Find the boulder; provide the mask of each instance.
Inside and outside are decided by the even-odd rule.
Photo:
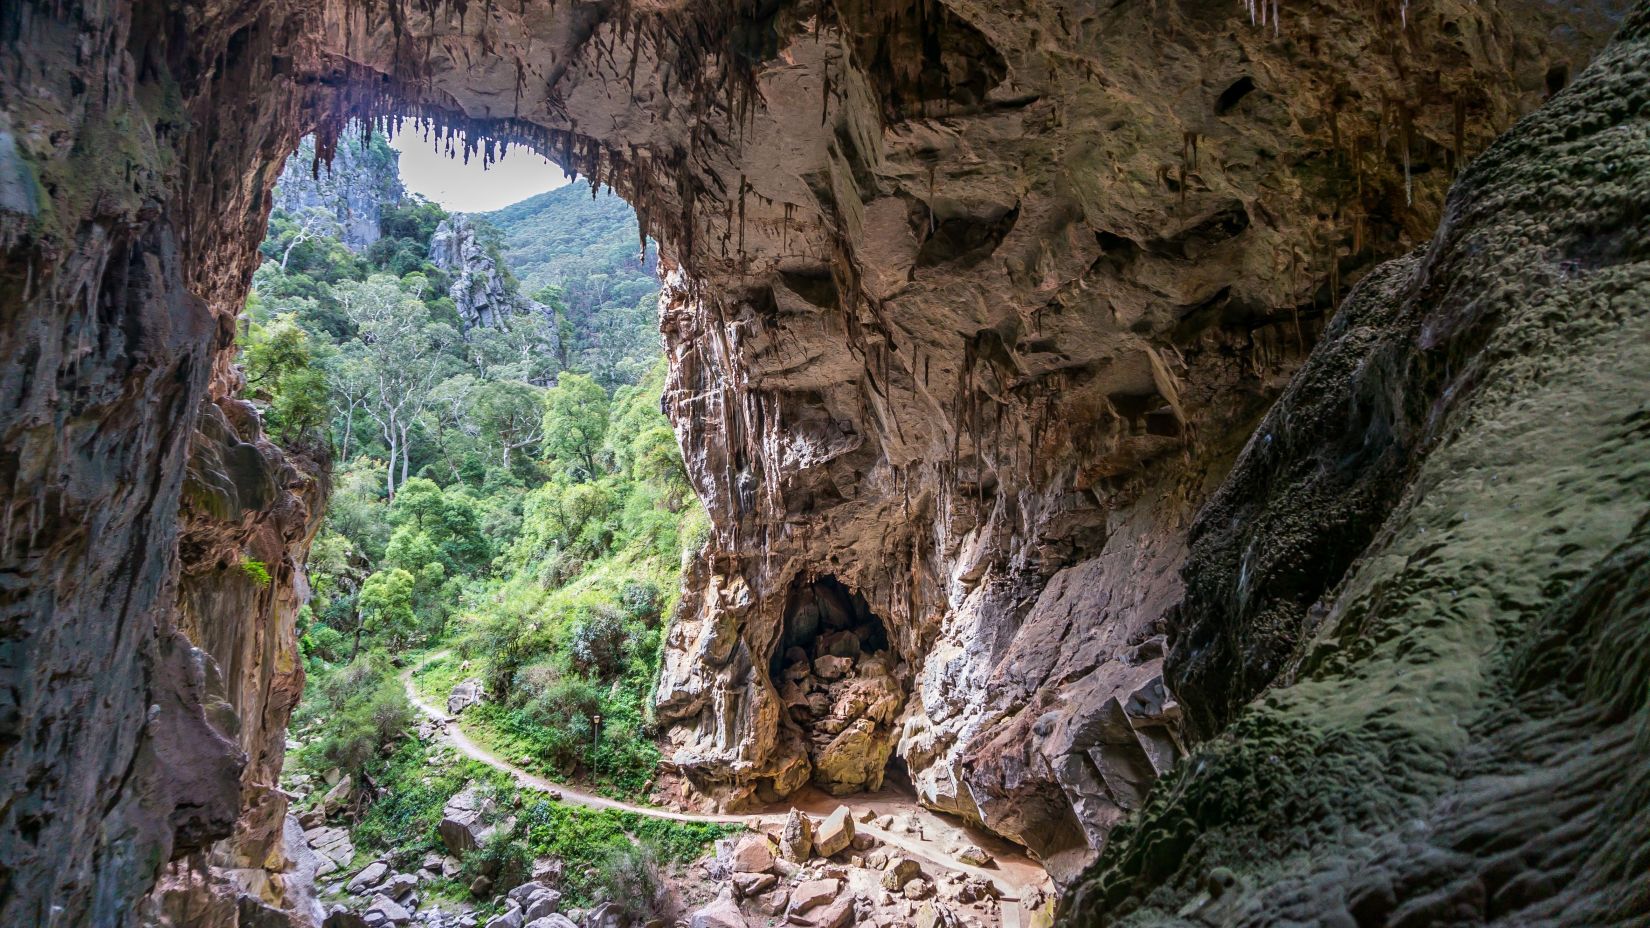
[[[523,928],[524,920],[522,911],[518,908],[512,908],[502,914],[494,917],[486,922],[485,928]]]
[[[469,885],[468,889],[471,895],[479,899],[491,898],[494,883],[492,879],[485,875],[478,875]]]
[[[450,852],[459,857],[480,847],[492,830],[484,824],[484,816],[493,810],[491,800],[484,800],[476,787],[470,786],[456,794],[448,801],[443,810],[443,818],[438,827],[438,834]]]
[[[901,857],[890,860],[881,879],[882,887],[892,892],[901,891],[908,882],[922,876],[920,864],[911,858],[905,857]]]
[[[857,718],[844,724],[835,736],[815,757],[814,781],[834,796],[866,789],[880,788],[895,737],[891,730],[880,729],[875,722],[866,718]]]
[[[462,868],[462,863],[457,857],[449,855],[442,858],[440,866],[441,875],[450,879],[456,877]]]
[[[757,913],[766,916],[778,916],[784,914],[787,908],[790,897],[790,891],[785,887],[779,887],[762,895],[755,900],[753,906]]]
[[[902,894],[909,900],[918,901],[929,898],[934,892],[934,884],[928,880],[921,878],[917,878],[904,883],[902,887]]]
[[[814,928],[847,928],[854,923],[854,919],[856,907],[854,898],[849,895],[843,895],[824,907],[815,911],[805,919],[806,924]]]
[[[354,848],[345,829],[334,827],[321,827],[304,832],[305,841],[324,858],[325,867],[317,871],[318,876],[346,865],[353,859],[355,852]]]
[[[840,891],[841,884],[839,880],[832,878],[809,881],[799,884],[792,890],[787,911],[788,915],[800,915],[814,908],[825,904],[835,899]]]
[[[322,924],[322,928],[369,928],[366,919],[360,914],[339,906],[333,909],[326,917]]]
[[[415,876],[405,873],[397,873],[384,882],[376,891],[389,898],[402,902],[411,895],[418,882]]]
[[[960,922],[954,913],[947,907],[937,902],[926,902],[918,911],[912,922],[913,928],[958,928]]]
[[[767,891],[777,883],[777,877],[770,873],[759,873],[737,872],[733,874],[732,881],[736,894],[741,898],[750,898]]]
[[[472,679],[457,684],[450,693],[447,702],[447,710],[449,715],[459,715],[462,711],[470,706],[483,701],[483,691],[480,681]]]
[[[805,813],[793,808],[786,819],[779,841],[780,854],[784,859],[798,863],[805,862],[813,851],[813,822]]]
[[[555,890],[545,889],[531,897],[524,906],[524,917],[530,922],[540,920],[554,914],[563,895]]]
[[[992,857],[981,848],[974,846],[967,846],[957,853],[958,860],[967,865],[978,867],[984,867],[992,864]]]
[[[354,781],[352,776],[344,776],[325,794],[319,806],[324,815],[330,815],[345,808],[349,802],[354,790]]]
[[[507,893],[507,898],[525,908],[529,900],[540,893],[551,891],[549,887],[540,881],[529,881],[516,886]]]
[[[372,903],[362,915],[370,924],[376,921],[380,924],[401,925],[406,924],[412,920],[412,914],[390,897],[382,894],[378,894],[373,897]],[[374,913],[381,915],[381,920],[374,918]]]
[[[693,912],[689,919],[690,928],[749,928],[748,924],[731,895],[724,893],[711,903]]]
[[[732,852],[730,860],[730,869],[737,873],[765,873],[774,866],[774,857],[771,844],[765,836],[758,834],[747,834],[739,839]]]
[[[377,886],[387,878],[390,872],[388,864],[382,861],[375,861],[364,868],[353,878],[347,883],[345,888],[348,893],[355,895],[361,895]]]
[[[824,680],[834,680],[842,678],[853,670],[854,661],[850,658],[825,655],[814,660],[812,665],[814,674]]]
[[[854,823],[847,806],[838,806],[820,825],[814,839],[815,852],[821,856],[829,857],[845,849],[851,844],[854,834]]]
[[[523,928],[579,928],[578,924],[566,916],[561,914],[552,913],[527,923]]]

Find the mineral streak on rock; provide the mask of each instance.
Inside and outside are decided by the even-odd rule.
[[[693,566],[668,639],[658,705],[676,768],[711,802],[729,807],[824,781],[870,785],[880,756],[899,757],[923,799],[1026,844],[1067,881],[1134,815],[1077,903],[1164,911],[1209,890],[1199,862],[1234,861],[1220,899],[1241,913],[1326,905],[1339,866],[1376,881],[1345,902],[1358,919],[1431,917],[1407,906],[1480,907],[1492,919],[1598,901],[1625,884],[1641,827],[1571,832],[1592,815],[1643,822],[1610,770],[1638,773],[1623,726],[1643,713],[1633,602],[1645,585],[1628,500],[1642,500],[1639,287],[1644,13],[1602,70],[1564,91],[1611,29],[1620,6],[1503,0],[1273,6],[1263,28],[1242,4],[977,3],[972,0],[591,4],[315,0],[83,5],[21,0],[0,13],[0,829],[0,924],[129,924],[167,862],[198,851],[221,860],[275,839],[278,733],[299,683],[289,622],[321,485],[265,441],[234,398],[233,337],[281,162],[310,131],[326,160],[349,119],[407,114],[483,148],[523,142],[630,198],[671,268],[661,322],[672,366],[667,405],[716,531]],[[840,693],[789,711],[777,683],[798,595],[830,579],[882,629],[897,716],[841,709]],[[1497,868],[1493,834],[1541,828],[1512,792],[1524,774],[1567,787],[1524,878]],[[1556,93],[1550,110],[1473,168],[1446,214],[1450,178],[1520,116]],[[1261,432],[1249,436],[1344,299],[1330,342]],[[1323,851],[1264,887],[1252,870],[1299,846]],[[1339,823],[1372,823],[1386,841],[1355,853],[1334,842]],[[238,556],[270,565],[267,590],[231,575]],[[1431,237],[1446,219],[1433,250],[1349,285]],[[1507,641],[1549,628],[1554,646],[1515,654]],[[1434,823],[1425,839],[1384,828],[1404,816]],[[849,730],[845,764],[820,763]],[[1192,764],[1176,760],[1224,727]]]

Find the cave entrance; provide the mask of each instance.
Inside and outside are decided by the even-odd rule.
[[[784,706],[784,721],[800,734],[811,766],[811,781],[834,796],[881,788],[891,766],[900,765],[893,752],[898,735],[896,722],[906,699],[909,673],[890,646],[887,628],[862,597],[831,575],[811,579],[797,578],[788,594],[781,635],[770,662],[770,673]]]

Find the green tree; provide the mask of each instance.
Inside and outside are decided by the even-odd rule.
[[[543,423],[544,446],[551,459],[568,471],[586,480],[595,479],[602,471],[599,462],[606,436],[608,421],[608,398],[605,390],[590,377],[563,371],[557,385],[548,392]]]
[[[266,325],[249,318],[242,342],[241,364],[246,380],[245,395],[264,407],[266,429],[276,440],[286,444],[297,444],[311,438],[326,422],[329,411],[329,395],[324,375],[316,368],[316,351],[311,339],[291,313],[275,315]]]
[[[392,651],[402,650],[417,625],[417,617],[414,607],[414,597],[417,581],[413,574],[404,569],[397,568],[386,571],[380,571],[369,576],[362,586],[359,598],[359,604],[362,620],[356,634],[354,653],[359,654],[361,635],[363,631],[383,640]]]
[[[513,452],[520,451],[531,454],[544,438],[545,418],[544,392],[528,384],[514,381],[496,381],[485,385],[477,393],[471,407],[474,419],[483,439],[499,452],[503,469],[510,470]]]
[[[337,289],[338,298],[358,330],[358,338],[346,349],[358,365],[366,388],[365,410],[379,426],[382,437],[390,452],[385,487],[393,500],[398,484],[409,479],[413,428],[430,401],[433,389],[451,370],[441,363],[441,350],[459,341],[458,333],[449,326],[434,320],[419,294],[427,281],[419,275],[410,275],[406,284],[388,275],[373,275],[363,282],[341,284]]]

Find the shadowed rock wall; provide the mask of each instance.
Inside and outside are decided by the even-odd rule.
[[[900,717],[866,737],[893,740],[926,803],[977,819],[1039,852],[1062,881],[1081,872],[1116,823],[1150,803],[1155,780],[1284,670],[1322,594],[1368,542],[1341,532],[1402,495],[1422,466],[1407,444],[1373,470],[1378,487],[1268,522],[1315,564],[1300,576],[1272,552],[1264,591],[1229,546],[1245,531],[1198,512],[1357,277],[1432,235],[1453,170],[1578,72],[1620,12],[1608,1],[1562,10],[1530,0],[1298,5],[1264,17],[1238,4],[980,4],[967,0],[801,4],[363,4],[312,0],[147,6],[17,3],[0,13],[0,359],[5,593],[0,802],[0,921],[119,924],[168,860],[229,836],[236,821],[273,821],[259,794],[292,676],[280,661],[296,565],[269,595],[226,585],[235,546],[301,558],[306,524],[286,497],[319,498],[288,481],[233,405],[232,335],[279,166],[304,132],[318,130],[324,155],[347,117],[407,113],[492,138],[526,143],[629,196],[673,269],[661,320],[671,359],[670,412],[715,528],[670,631],[659,701],[675,768],[708,800],[728,807],[780,794],[811,778],[807,741],[785,721],[770,672],[792,585],[831,575],[878,616],[910,692]],[[217,510],[184,492],[192,430],[237,460],[252,446],[268,469],[232,467],[234,494],[259,506]],[[1211,511],[1265,516],[1254,445]],[[1130,899],[1174,868],[1097,882]],[[1614,502],[1588,497],[1560,519],[1603,518]],[[1444,713],[1460,682],[1416,695]],[[1332,458],[1332,474],[1354,486],[1363,465]],[[1444,337],[1426,325],[1397,355]],[[1326,776],[1339,784],[1368,776],[1351,766]],[[1397,285],[1388,269],[1363,289]]]
[[[1650,783],[1642,759],[1650,738],[1650,364],[1650,157],[1650,10],[1640,7],[1617,40],[1575,83],[1476,159],[1453,189],[1440,230],[1427,248],[1377,269],[1357,288],[1192,527],[1185,602],[1172,615],[1168,679],[1202,732],[1218,731],[1113,840],[1073,897],[1072,924],[1650,925],[1650,898],[1640,878],[1649,859]]]

